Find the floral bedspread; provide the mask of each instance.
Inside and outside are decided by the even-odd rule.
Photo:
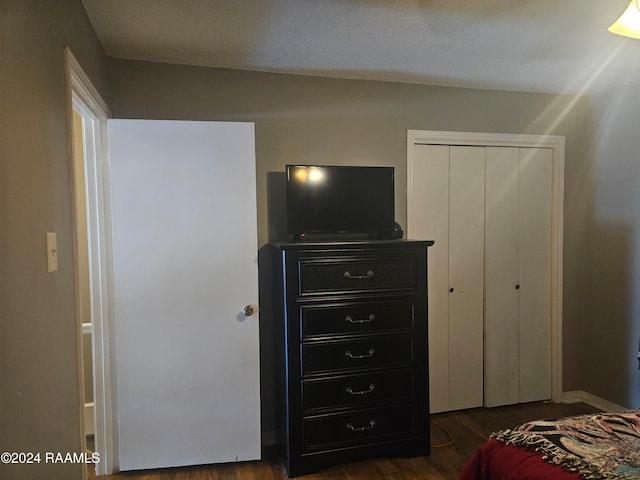
[[[491,437],[508,444],[535,450],[540,453],[547,462],[560,465],[565,469],[577,473],[586,480],[609,479],[623,480],[640,479],[640,409],[622,413],[587,414],[555,420],[539,420],[526,423],[515,428],[493,433]]]

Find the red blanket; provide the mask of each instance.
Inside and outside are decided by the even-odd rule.
[[[565,471],[559,466],[545,462],[540,454],[533,451],[505,444],[495,439],[491,439],[480,447],[466,465],[458,480],[580,480],[579,474]]]

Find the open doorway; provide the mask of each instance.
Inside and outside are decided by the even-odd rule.
[[[116,384],[111,375],[111,349],[109,331],[112,308],[113,274],[112,270],[110,197],[106,122],[111,113],[68,48],[65,53],[67,81],[70,158],[72,177],[74,233],[74,263],[75,269],[77,330],[78,334],[80,402],[81,445],[86,450],[97,453],[99,460],[96,464],[89,464],[82,477],[112,474],[116,466],[114,453],[117,449],[114,417],[112,385]]]
[[[85,441],[85,449],[91,453],[95,452],[94,382],[93,342],[93,329],[91,315],[90,275],[87,218],[87,202],[85,172],[85,149],[84,120],[82,116],[77,110],[73,108],[73,168],[74,176],[73,180],[75,203],[75,260],[77,301],[77,316],[81,332],[82,382],[81,392],[83,399],[83,433]]]

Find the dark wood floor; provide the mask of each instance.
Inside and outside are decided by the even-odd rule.
[[[582,403],[570,404],[532,403],[489,409],[482,408],[432,415],[432,452],[430,457],[379,459],[332,467],[315,474],[297,478],[307,480],[366,480],[370,479],[401,480],[411,479],[456,480],[465,463],[493,431],[509,428],[533,419],[552,418],[599,411]],[[106,480],[282,480],[287,478],[282,465],[273,455],[266,453],[262,461],[124,473],[100,478]],[[449,432],[453,439],[453,445],[441,446],[450,443]]]

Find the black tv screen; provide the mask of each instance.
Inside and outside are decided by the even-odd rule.
[[[395,217],[394,204],[394,167],[333,166],[287,165],[287,229],[289,234],[299,235],[309,233],[388,233],[393,231]]]

